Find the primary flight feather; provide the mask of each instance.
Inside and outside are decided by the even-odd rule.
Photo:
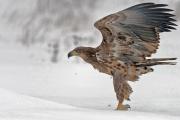
[[[173,11],[173,10],[166,8],[166,4],[143,3],[128,8],[124,10],[114,13],[103,18],[97,21],[94,25],[101,33],[103,38],[102,42],[99,46],[95,48],[87,47],[78,47],[73,50],[69,52],[68,57],[74,56],[78,56],[88,63],[89,63],[96,69],[103,73],[113,76],[113,83],[117,98],[119,102],[117,106],[117,110],[126,110],[131,106],[127,105],[123,105],[123,100],[129,100],[129,95],[133,92],[132,89],[128,83],[128,81],[137,81],[140,75],[148,73],[154,71],[150,66],[159,65],[175,65],[175,62],[169,62],[169,60],[176,60],[176,58],[146,58],[151,56],[158,48],[160,39],[159,34],[162,32],[169,32],[175,28],[176,24],[174,23],[175,19],[173,19],[174,15],[169,12]]]

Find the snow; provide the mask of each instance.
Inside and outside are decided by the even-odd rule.
[[[175,120],[180,118],[178,117],[166,115],[159,115],[151,113],[141,112],[136,112],[130,111],[132,112],[123,111],[119,112],[121,111],[108,110],[84,109],[85,108],[73,107],[68,105],[52,102],[45,100],[24,95],[22,95],[2,89],[0,89],[1,98],[0,105],[1,105],[0,112],[0,119],[5,120],[41,120],[41,119],[45,120],[49,120],[49,119],[53,120],[57,120],[61,119],[66,120],[72,120],[76,119],[81,120],[87,119],[85,120],[93,120],[91,119],[97,120],[95,119],[114,120],[124,119],[131,120],[145,120],[143,119],[150,120],[170,120],[168,119]]]

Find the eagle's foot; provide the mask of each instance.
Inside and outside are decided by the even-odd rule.
[[[118,105],[116,109],[117,110],[128,110],[130,107],[130,105],[126,104],[127,105],[119,104]]]

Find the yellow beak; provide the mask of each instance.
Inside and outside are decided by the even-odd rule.
[[[79,54],[75,51],[72,51],[68,53],[68,58],[72,57],[73,56],[77,56]]]

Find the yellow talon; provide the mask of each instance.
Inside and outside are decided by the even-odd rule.
[[[131,106],[127,104],[125,105],[121,104],[123,103],[118,103],[116,110],[128,110],[130,107]]]

